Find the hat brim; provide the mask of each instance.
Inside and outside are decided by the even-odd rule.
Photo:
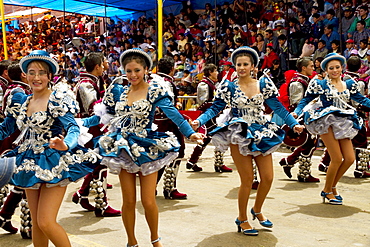
[[[337,54],[328,54],[321,63],[320,65],[322,70],[326,70],[327,63],[333,60],[339,60],[342,66],[344,66],[346,63],[346,58],[344,56]]]
[[[241,53],[246,53],[250,54],[253,58],[254,62],[254,66],[257,67],[259,63],[259,56],[257,52],[252,48],[247,46],[241,46],[233,51],[231,55],[231,59],[234,66],[236,65],[236,56]]]
[[[142,50],[137,48],[133,48],[125,51],[121,54],[120,59],[121,66],[123,65],[123,61],[128,57],[136,55],[143,57],[148,68],[149,69],[151,69],[153,65],[153,63],[151,57],[147,53]],[[124,69],[123,66],[122,68]]]
[[[57,74],[59,70],[59,66],[58,64],[53,58],[41,55],[30,55],[23,57],[20,61],[20,66],[23,73],[27,73],[27,68],[30,63],[36,61],[42,61],[47,63],[50,67],[53,74]]]

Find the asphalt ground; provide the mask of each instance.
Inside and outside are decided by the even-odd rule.
[[[263,207],[263,213],[275,224],[272,229],[264,228],[249,215],[249,219],[253,227],[259,230],[259,236],[246,236],[238,232],[234,221],[237,216],[237,196],[239,184],[239,178],[229,153],[224,156],[225,163],[235,170],[231,173],[214,173],[213,163],[214,147],[210,144],[204,152],[198,164],[203,167],[203,172],[193,172],[185,169],[185,158],[181,165],[178,181],[178,190],[188,194],[188,200],[165,200],[162,194],[162,181],[158,189],[157,201],[160,213],[159,231],[164,246],[179,247],[212,247],[225,246],[229,247],[250,246],[280,246],[284,247],[297,246],[333,246],[337,247],[362,246],[370,246],[370,179],[358,179],[353,176],[354,164],[343,177],[337,187],[344,200],[342,206],[323,204],[320,193],[324,185],[325,175],[317,170],[321,152],[316,150],[313,157],[312,175],[321,179],[321,183],[301,183],[296,180],[297,166],[291,171],[295,174],[292,179],[287,178],[278,163],[280,159],[288,155],[288,150],[283,148],[273,154],[275,178],[270,192]],[[104,218],[96,218],[93,212],[87,212],[78,205],[74,204],[71,200],[73,193],[77,190],[81,182],[69,185],[59,214],[58,221],[68,233],[73,247],[80,247],[84,246],[93,247],[111,247],[126,246],[127,239],[120,217]],[[150,247],[149,230],[145,220],[143,208],[138,196],[136,233],[140,247]],[[0,228],[0,247],[21,247],[32,246],[31,240],[23,240],[19,234],[9,234]],[[113,184],[113,189],[108,190],[109,202],[112,207],[121,208],[121,196],[118,176],[110,174],[107,179],[109,183]],[[20,227],[20,211],[18,207],[12,221],[14,226]],[[186,157],[190,157],[194,144],[187,143]],[[248,210],[253,204],[256,190],[251,192]]]

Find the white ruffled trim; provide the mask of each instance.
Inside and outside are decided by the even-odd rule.
[[[163,167],[168,164],[169,164],[177,158],[178,154],[177,152],[169,152],[164,158],[150,162],[145,163],[140,166],[133,162],[132,158],[126,153],[123,149],[118,157],[103,157],[101,164],[106,166],[109,168],[109,172],[116,175],[120,174],[121,170],[123,169],[130,173],[136,173],[141,172],[145,176],[149,175],[160,170]]]
[[[225,131],[220,131],[213,135],[212,140],[211,140],[214,146],[216,151],[226,152],[232,143],[233,144],[238,145],[239,151],[244,157],[250,155],[255,157],[261,155],[266,156],[276,151],[280,147],[281,143],[273,146],[267,151],[263,153],[259,151],[250,151],[249,147],[251,140],[239,134],[243,131],[241,123],[236,123],[228,126],[228,129]]]
[[[88,133],[89,130],[90,129],[84,126],[83,125],[83,120],[79,118],[77,118],[75,119],[80,129],[80,135],[78,137],[78,144],[82,146],[83,146],[90,141],[93,137],[94,136],[90,133]]]
[[[314,135],[318,135],[327,134],[328,132],[329,127],[333,127],[332,128],[334,134],[334,138],[338,140],[343,139],[348,139],[346,138],[352,139],[357,135],[358,131],[358,130],[353,127],[353,123],[349,118],[337,116],[333,114],[329,114],[325,116],[314,121],[307,125],[306,126],[307,130],[312,134]]]

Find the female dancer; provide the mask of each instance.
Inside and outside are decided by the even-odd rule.
[[[32,239],[34,246],[48,246],[49,239],[56,246],[71,246],[70,242],[65,231],[56,221],[57,215],[60,207],[68,184],[81,178],[93,170],[91,161],[97,162],[96,154],[76,144],[80,130],[73,116],[79,110],[72,91],[61,86],[52,91],[49,87],[53,75],[57,73],[59,67],[55,60],[51,58],[47,52],[40,50],[36,50],[20,60],[20,65],[22,70],[26,75],[27,80],[32,90],[32,94],[28,95],[17,93],[9,96],[10,104],[7,108],[7,116],[5,120],[0,126],[0,139],[4,139],[18,128],[21,132],[16,141],[17,147],[4,156],[11,157],[16,157],[16,168],[10,183],[18,187],[25,189],[32,218]]]
[[[258,231],[252,228],[248,221],[246,210],[254,177],[252,159],[256,161],[261,180],[257,192],[256,199],[254,205],[251,209],[253,220],[257,218],[262,226],[271,228],[273,225],[261,212],[264,201],[270,189],[273,178],[272,154],[280,145],[284,137],[284,131],[279,128],[276,124],[268,121],[262,114],[264,110],[264,102],[268,104],[286,123],[298,133],[302,132],[303,128],[285,109],[276,98],[278,92],[272,81],[268,78],[264,77],[259,80],[253,79],[251,75],[257,67],[259,62],[259,58],[257,53],[254,49],[244,46],[235,50],[232,54],[232,61],[236,68],[238,78],[232,82],[226,80],[217,91],[213,105],[196,120],[191,123],[194,129],[204,124],[219,113],[227,104],[231,104],[231,119],[227,120],[223,125],[218,127],[209,134],[213,136],[212,141],[218,150],[222,152],[226,151],[230,145],[232,156],[238,171],[241,180],[241,184],[238,195],[238,200],[239,214],[235,222],[237,224],[239,233],[242,230],[245,235],[258,235]]]
[[[203,135],[193,131],[191,127],[172,104],[170,90],[159,76],[148,78],[148,69],[152,66],[152,62],[148,54],[139,49],[130,49],[121,54],[120,61],[126,73],[130,85],[124,86],[114,109],[115,113],[110,123],[110,131],[99,140],[100,150],[103,157],[102,164],[107,165],[112,173],[119,174],[123,200],[122,217],[128,238],[128,246],[138,246],[134,231],[135,225],[136,185],[136,175],[140,178],[141,198],[150,232],[153,246],[162,246],[158,233],[158,210],[155,198],[156,183],[158,170],[170,163],[177,157],[180,146],[174,134],[170,132],[165,133],[153,131],[152,126],[156,107],[160,107],[163,111],[180,129],[183,135],[194,141],[203,139]],[[106,95],[110,98],[103,99],[109,111],[109,100],[117,99],[116,95]]]
[[[346,172],[355,160],[355,156],[351,140],[358,132],[361,128],[362,124],[362,119],[358,117],[355,108],[349,105],[349,101],[352,99],[367,107],[370,107],[370,100],[363,96],[360,92],[359,83],[352,79],[342,81],[342,74],[346,59],[342,56],[336,53],[329,53],[321,63],[321,68],[325,71],[327,75],[323,80],[315,79],[309,84],[305,97],[296,108],[294,112],[298,115],[304,112],[304,118],[307,129],[312,134],[320,136],[326,146],[331,158],[331,162],[326,174],[326,180],[324,188],[321,194],[323,201],[328,200],[330,204],[342,205],[342,198],[338,193],[336,189],[336,185],[345,172]],[[313,107],[304,107],[318,97]]]

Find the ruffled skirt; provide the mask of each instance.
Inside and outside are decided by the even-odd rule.
[[[140,172],[145,176],[157,171],[177,158],[180,149],[180,145],[176,136],[171,132],[162,133],[164,132],[149,131],[146,137],[140,137],[133,133],[129,133],[124,137],[119,133],[115,132],[101,137],[99,141],[100,153],[103,157],[102,164],[107,166],[112,174],[119,174],[122,168],[123,169],[130,173],[135,173]]]
[[[67,186],[70,182],[75,182],[84,177],[89,173],[93,171],[96,165],[98,165],[100,156],[98,154],[79,145],[70,152],[56,150],[48,147],[48,143],[43,152],[35,154],[33,150],[29,150],[19,153],[17,148],[7,153],[7,157],[16,156],[16,168],[11,180],[10,179],[10,184],[21,188],[34,189],[38,189],[42,184],[46,184],[47,187],[60,186]]]
[[[101,163],[109,168],[110,173],[118,175],[121,171],[121,168],[125,170],[129,173],[136,173],[141,172],[144,177],[158,171],[163,167],[171,162],[177,158],[178,154],[177,152],[172,152],[168,153],[164,158],[150,162],[144,163],[140,166],[137,165],[127,153],[127,152],[123,150],[118,157],[104,157]]]
[[[357,135],[358,131],[358,129],[354,128],[354,124],[352,120],[347,117],[334,115],[335,114],[329,114],[322,117],[320,118],[307,124],[306,125],[307,130],[312,134],[316,135],[320,135],[328,133],[329,126],[330,127],[332,127],[335,139],[339,140],[340,139],[345,139],[347,138],[352,139]]]
[[[238,145],[239,151],[243,156],[251,155],[255,157],[261,155],[265,156],[270,154],[277,150],[280,146],[283,141],[285,134],[285,132],[279,128],[276,124],[269,122],[263,125],[258,124],[254,123],[250,125],[244,122],[239,122],[237,121],[221,128],[219,127],[209,134],[213,135],[212,142],[215,146],[217,151],[225,152],[229,148],[230,144]]]

